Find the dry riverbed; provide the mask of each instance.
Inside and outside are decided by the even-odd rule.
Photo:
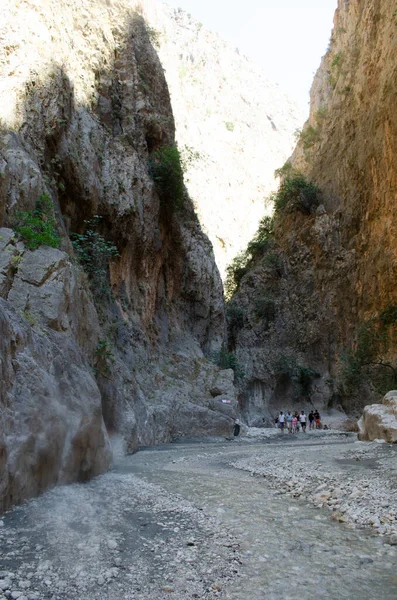
[[[357,443],[354,435],[335,432],[319,432],[289,436],[273,430],[250,430],[246,436],[234,441],[219,440],[171,445],[143,450],[136,455],[118,458],[113,471],[90,482],[57,488],[7,513],[0,522],[0,600],[186,600],[194,598],[209,600],[312,600],[318,597],[327,600],[395,600],[397,559],[396,532],[396,446]]]

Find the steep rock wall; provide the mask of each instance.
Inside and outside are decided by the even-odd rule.
[[[317,184],[322,194],[321,205],[308,216],[296,211],[277,217],[272,253],[279,255],[280,273],[274,278],[265,254],[255,260],[251,273],[244,278],[234,301],[247,309],[243,326],[231,336],[247,376],[242,393],[243,405],[249,418],[256,420],[261,413],[269,420],[282,405],[299,406],[307,402],[321,408],[342,405],[348,412],[359,413],[363,405],[379,400],[384,378],[392,379],[397,358],[395,317],[397,264],[396,167],[397,122],[395,109],[397,33],[395,3],[390,1],[359,2],[340,0],[329,48],[315,77],[311,92],[311,110],[292,158],[292,165]],[[253,297],[252,284],[256,294],[271,297],[275,307],[275,317],[270,324],[257,316],[253,301],[247,303],[246,296]],[[311,369],[308,389],[304,390],[300,376],[307,368]],[[355,389],[346,389],[345,380],[355,374]]]
[[[228,264],[246,245],[254,233],[264,210],[271,211],[268,196],[275,186],[274,172],[292,152],[295,143],[294,132],[302,125],[304,117],[301,110],[277,85],[266,78],[262,70],[233,47],[181,9],[171,9],[162,3],[145,4],[144,15],[151,27],[151,34],[159,54],[170,90],[176,125],[176,137],[186,163],[186,182],[202,226],[212,243],[217,264],[223,278]]]
[[[83,480],[109,467],[111,456],[107,431],[122,433],[127,451],[134,451],[139,445],[165,442],[182,435],[230,434],[236,403],[232,370],[221,371],[205,357],[218,349],[224,339],[225,327],[222,286],[210,243],[202,231],[190,200],[185,194],[180,208],[158,196],[147,162],[156,149],[174,144],[174,122],[164,72],[150,40],[144,21],[132,3],[64,0],[60,2],[22,2],[15,0],[0,8],[2,43],[0,86],[0,294],[1,360],[0,415],[0,510],[33,495],[58,482]],[[96,233],[117,248],[119,254],[102,280],[84,272],[71,247],[72,234],[84,234],[95,215],[100,215]],[[51,203],[43,219],[53,221],[60,240],[59,248],[43,246],[31,250],[12,229],[21,224],[21,210],[33,214],[44,193]]]

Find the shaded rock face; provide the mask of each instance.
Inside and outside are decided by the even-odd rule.
[[[55,483],[68,483],[75,480],[84,481],[108,468],[111,462],[110,446],[102,417],[100,393],[94,378],[78,346],[66,336],[51,330],[42,332],[32,327],[1,298],[0,303],[1,355],[1,432],[0,444],[2,459],[0,509],[5,510],[12,504],[39,493]]]
[[[323,59],[312,86],[310,114],[292,158],[292,164],[321,189],[321,206],[307,216],[297,211],[280,215],[277,221],[272,253],[278,255],[282,266],[278,275],[270,272],[266,262],[267,251],[255,260],[250,273],[243,278],[234,302],[245,311],[240,326],[230,330],[231,346],[235,347],[243,368],[248,375],[242,390],[243,401],[248,414],[262,412],[289,403],[300,405],[306,399],[317,407],[342,406],[348,413],[361,414],[363,407],[380,399],[379,389],[390,389],[395,378],[397,329],[396,324],[397,289],[395,284],[397,259],[396,171],[397,118],[395,108],[397,26],[395,22],[395,3],[391,1],[362,3],[354,0],[339,2],[329,49]],[[275,304],[275,317],[270,323],[257,315],[254,304],[257,296],[271,297]],[[302,386],[300,367],[312,369],[307,389]],[[351,390],[346,384],[346,372],[355,368],[355,380]],[[349,353],[354,360],[349,362],[345,358]]]
[[[179,209],[159,198],[148,168],[148,159],[157,148],[174,144],[174,123],[165,76],[142,18],[128,2],[49,2],[38,9],[36,4],[15,0],[0,8],[6,39],[0,78],[0,111],[2,115],[0,138],[0,303],[1,351],[0,508],[5,508],[58,482],[85,480],[110,466],[108,432],[122,433],[126,451],[135,451],[139,445],[166,442],[178,436],[231,433],[237,405],[232,372],[222,372],[206,358],[223,343],[225,328],[223,290],[210,243],[202,231],[187,194]],[[101,215],[97,233],[119,251],[104,280],[104,289],[78,265],[71,243],[72,234],[83,234],[94,215]],[[51,197],[60,244],[58,249],[43,246],[31,251],[13,231],[21,221],[20,211],[33,211],[42,193]],[[219,402],[210,391],[220,389]]]
[[[383,399],[382,404],[373,404],[365,407],[363,417],[358,421],[359,429],[359,439],[363,441],[372,441],[378,439],[384,440],[389,443],[397,443],[397,391],[395,390],[387,393]]]

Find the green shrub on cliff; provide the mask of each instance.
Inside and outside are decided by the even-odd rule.
[[[273,367],[276,377],[285,377],[299,385],[300,394],[307,397],[310,393],[311,387],[314,378],[318,377],[318,375],[314,370],[307,366],[299,363],[298,362],[295,356],[282,354],[274,362]]]
[[[225,293],[227,299],[230,299],[233,294],[237,289],[243,277],[248,271],[253,262],[258,256],[263,254],[271,245],[274,234],[274,219],[269,216],[264,216],[260,222],[256,234],[249,243],[246,250],[236,256],[226,270]]]
[[[109,291],[108,272],[109,263],[119,255],[118,248],[109,242],[98,232],[102,219],[100,216],[96,215],[90,220],[84,220],[86,228],[84,234],[72,234],[72,243],[80,263],[87,274],[95,292],[102,294]]]
[[[60,238],[56,230],[56,224],[52,199],[48,194],[42,194],[38,199],[36,203],[36,207],[34,211],[19,212],[17,216],[18,222],[14,228],[16,232],[25,244],[27,248],[34,250],[43,244],[51,247],[58,248],[60,243]]]
[[[276,313],[276,304],[273,298],[266,296],[262,296],[255,301],[255,312],[257,316],[265,321],[267,325],[275,319]]]
[[[183,207],[184,188],[183,175],[183,171],[180,153],[176,146],[163,146],[154,152],[149,161],[149,173],[154,182],[161,202],[164,207],[179,208]]]
[[[341,368],[339,386],[344,395],[353,395],[358,392],[362,383],[366,383],[381,395],[397,385],[397,367],[385,358],[391,343],[390,328],[397,324],[397,306],[393,305],[381,312],[378,316],[367,320],[358,327],[352,346],[340,356]]]
[[[244,376],[244,373],[240,366],[234,353],[222,349],[212,353],[209,358],[215,364],[221,369],[231,369],[234,371],[235,379],[238,379]]]
[[[295,173],[290,177],[287,176],[281,184],[277,192],[274,197],[275,215],[280,215],[281,213],[299,211],[305,214],[310,214],[319,205],[320,199],[320,190],[315,184],[307,180],[305,176],[301,174]]]

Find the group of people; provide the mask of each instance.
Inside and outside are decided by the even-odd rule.
[[[308,420],[309,424],[309,429],[322,429],[321,417],[318,411],[319,410],[311,411],[307,417],[303,409],[300,414],[297,410],[293,414],[290,410],[285,414],[281,410],[279,415],[275,420],[275,427],[279,428],[283,431],[287,428],[289,433],[294,433],[299,432],[301,428],[305,434]]]

